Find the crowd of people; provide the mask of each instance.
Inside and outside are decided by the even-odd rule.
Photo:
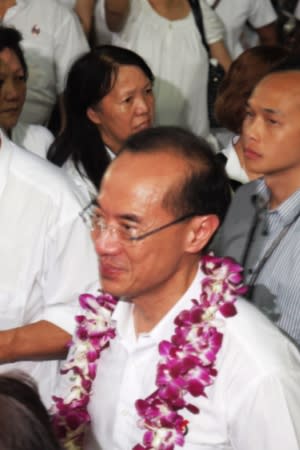
[[[292,39],[282,40],[279,25],[280,1],[257,0],[0,0],[0,448],[7,450],[178,450],[300,450],[300,322],[298,233],[300,225],[300,105],[300,1],[293,2],[291,15],[296,23]],[[224,72],[213,109],[218,126],[210,126],[208,107],[210,65],[217,62]]]

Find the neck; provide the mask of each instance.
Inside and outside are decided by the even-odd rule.
[[[184,271],[176,274],[176,281],[173,277],[163,289],[158,285],[155,291],[152,289],[150,295],[146,294],[137,298],[133,298],[132,301],[134,305],[134,321],[136,334],[151,331],[162,319],[179,300],[189,287],[196,275],[198,268],[199,260],[191,266],[186,267]]]
[[[264,177],[266,185],[267,185],[271,193],[270,198],[270,209],[273,209],[277,207],[290,197],[293,193],[300,189],[300,176],[299,171],[298,173],[292,174],[267,175]]]
[[[189,4],[187,0],[148,0],[149,3],[156,12],[160,15],[170,20],[179,20],[184,18],[190,13],[190,8]]]

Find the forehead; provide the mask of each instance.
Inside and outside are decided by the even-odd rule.
[[[299,110],[300,113],[300,72],[292,71],[291,72],[277,73],[271,74],[262,79],[257,85],[252,94],[249,100],[250,104],[256,106],[256,105],[263,108],[268,108],[284,112]]]
[[[8,69],[12,71],[16,71],[23,68],[20,61],[18,57],[14,51],[8,48],[6,48],[1,51],[0,52],[0,68],[3,69]]]
[[[113,209],[132,208],[136,209],[135,213],[141,212],[142,213],[161,206],[164,195],[180,182],[185,173],[185,165],[182,159],[174,155],[162,153],[148,154],[133,154],[125,152],[120,157],[116,158],[107,171],[103,179],[99,195],[99,200],[102,206],[107,206]]]
[[[113,87],[111,91],[112,95],[115,91],[122,89],[132,89],[141,84],[145,84],[150,81],[146,75],[142,70],[142,69],[137,66],[129,65],[120,65],[117,70],[115,79],[113,81]]]

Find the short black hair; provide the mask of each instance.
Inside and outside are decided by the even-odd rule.
[[[195,135],[191,132],[179,127],[173,126],[159,126],[143,130],[135,134],[128,138],[117,157],[127,152],[136,154],[141,153],[163,153],[167,152],[176,155],[183,160],[182,181],[176,184],[164,199],[163,206],[170,210],[176,216],[192,213],[196,213],[200,215],[212,214],[217,215],[221,223],[224,218],[231,200],[231,192],[228,178],[223,165],[216,156],[210,145],[202,138]]]
[[[22,35],[18,30],[14,28],[1,25],[0,28],[0,52],[7,48],[13,51],[17,56],[22,66],[24,72],[25,80],[28,76],[28,68],[25,59],[23,51],[19,43],[22,41]]]
[[[283,72],[296,71],[300,71],[300,56],[294,55],[296,54],[291,54],[278,64],[277,64],[270,70],[269,74]]]

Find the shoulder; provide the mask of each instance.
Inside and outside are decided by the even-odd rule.
[[[42,200],[42,197],[47,198],[56,204],[66,202],[73,205],[78,212],[79,205],[72,191],[72,185],[64,175],[62,170],[30,152],[17,146],[13,142],[6,140],[5,146],[7,151],[11,152],[10,165],[8,171],[8,176],[10,180],[14,179],[14,184],[25,196],[25,192],[30,193],[36,197],[39,196]]]
[[[300,355],[298,350],[294,344],[263,314],[254,306],[244,299],[240,298],[237,301],[237,315],[226,320],[226,327],[224,335],[224,350],[229,352],[233,351],[238,359],[242,359],[246,363],[257,371],[261,376],[265,376],[283,371],[298,371],[300,377]]]
[[[240,216],[244,213],[253,209],[253,197],[257,192],[258,187],[261,180],[255,180],[244,184],[239,188],[237,190],[233,198],[226,217],[225,221],[228,221],[232,214],[235,214],[237,209],[240,211],[239,216]]]
[[[54,136],[46,127],[39,125],[35,125],[27,124],[19,122],[13,130],[12,134],[12,138],[13,142],[19,146],[24,148],[34,153],[43,158],[45,158],[48,149],[54,140]]]

